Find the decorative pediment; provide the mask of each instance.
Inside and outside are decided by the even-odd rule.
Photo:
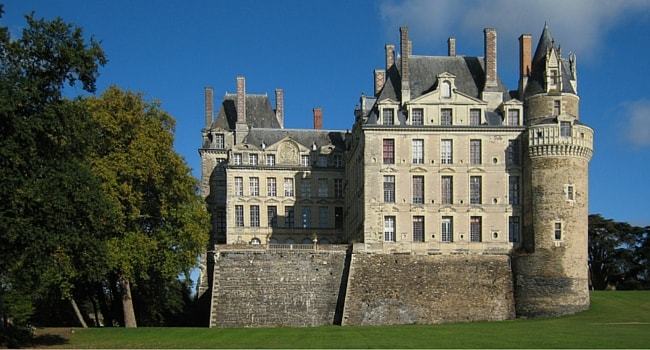
[[[456,172],[454,168],[448,167],[444,167],[446,168],[441,168],[439,171],[439,173],[454,173]]]
[[[422,95],[409,101],[409,106],[422,105],[435,105],[446,104],[469,105],[487,105],[487,102],[471,96],[455,89],[451,97],[444,97],[441,90],[437,89]]]
[[[396,173],[398,172],[396,168],[392,167],[382,167],[379,172],[382,173]]]
[[[485,173],[486,171],[484,169],[476,167],[473,167],[468,169],[468,173]]]
[[[414,173],[425,173],[427,172],[426,168],[418,166],[410,169],[409,172]]]
[[[278,144],[277,153],[277,163],[287,165],[298,165],[300,161],[300,150],[298,145],[295,141],[291,140],[283,140]]]

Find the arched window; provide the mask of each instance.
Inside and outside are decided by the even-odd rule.
[[[250,243],[250,244],[254,245],[258,245],[262,243],[261,242],[259,238],[253,238]]]
[[[451,83],[448,81],[443,81],[442,84],[441,89],[442,97],[445,98],[451,98]]]

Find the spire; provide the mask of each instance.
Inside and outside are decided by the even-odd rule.
[[[542,33],[537,47],[535,53],[532,63],[534,70],[536,64],[540,61],[544,62],[546,60],[546,56],[548,49],[553,48],[554,42],[548,26],[545,22],[544,28]]]

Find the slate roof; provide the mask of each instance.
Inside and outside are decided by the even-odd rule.
[[[532,61],[530,74],[524,94],[525,97],[532,96],[537,94],[546,92],[544,88],[545,84],[544,77],[544,73],[546,69],[546,55],[549,49],[553,48],[557,49],[547,24],[545,26],[542,33]],[[561,58],[560,62],[560,66],[562,78],[562,92],[566,93],[577,94],[570,81],[571,76],[570,63],[568,59]]]
[[[246,124],[254,128],[279,128],[281,127],[276,117],[275,112],[271,105],[270,101],[267,95],[255,94],[246,94]],[[213,123],[213,127],[229,130],[235,130],[237,118],[237,95],[227,93],[224,98],[216,118]]]
[[[243,141],[246,143],[258,146],[263,142],[269,145],[275,144],[285,138],[289,137],[294,141],[310,149],[313,143],[320,147],[332,144],[338,150],[343,151],[345,148],[345,143],[346,131],[314,129],[270,129],[264,128],[256,129],[254,128],[249,130],[247,137]]]

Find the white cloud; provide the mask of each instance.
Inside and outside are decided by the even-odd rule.
[[[645,100],[645,99],[623,104],[623,120],[625,121],[623,127],[624,139],[636,146],[650,146],[650,100]]]

